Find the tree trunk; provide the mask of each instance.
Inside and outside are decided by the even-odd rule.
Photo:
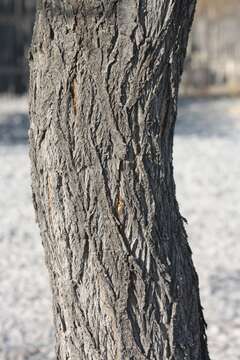
[[[199,299],[198,279],[192,263],[191,254],[175,195],[172,160],[173,134],[177,108],[178,88],[196,0],[55,0],[40,0],[30,55],[31,80],[30,85],[30,108],[31,122],[29,134],[31,150],[33,198],[51,280],[56,336],[57,360],[140,360],[145,359],[168,360],[208,360],[204,320]]]

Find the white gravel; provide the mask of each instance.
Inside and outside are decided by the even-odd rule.
[[[200,276],[201,294],[208,326],[209,345],[212,360],[240,360],[240,243],[239,239],[240,223],[240,192],[239,188],[240,168],[240,99],[220,99],[216,100],[182,101],[176,130],[174,154],[175,172],[178,199],[183,216],[187,218],[189,223],[187,229],[194,256],[194,261]],[[41,242],[35,222],[31,199],[29,162],[27,140],[27,105],[26,98],[11,99],[6,97],[0,99],[0,271],[0,360],[54,360],[54,340],[51,315],[51,300],[47,272],[45,268]]]
[[[2,98],[0,102],[0,223],[0,322],[0,360],[47,360],[54,359],[53,352],[54,345],[53,332],[51,325],[51,312],[50,295],[47,272],[44,265],[43,251],[37,227],[35,223],[33,208],[31,199],[30,178],[30,171],[27,141],[27,103],[25,98],[16,99]]]
[[[187,218],[189,223],[187,229],[195,263],[200,279],[201,295],[208,327],[209,347],[212,360],[240,360],[240,243],[239,239],[240,229],[240,190],[239,186],[240,172],[240,99],[219,99],[210,101],[202,100],[192,102],[188,101],[184,102],[180,108],[179,117],[176,130],[174,153],[175,175],[178,199],[183,216]]]

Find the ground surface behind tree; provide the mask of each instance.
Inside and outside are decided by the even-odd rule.
[[[202,299],[209,327],[208,331],[212,360],[240,360],[240,267],[239,262],[240,244],[239,240],[240,218],[240,192],[239,188],[240,168],[240,100],[233,99],[181,101],[180,111],[175,140],[174,159],[178,198],[183,216],[188,218],[189,223],[187,229],[194,254],[194,259],[200,278]],[[53,360],[53,334],[51,326],[51,314],[50,295],[46,270],[44,266],[43,253],[37,228],[34,222],[34,215],[31,201],[30,180],[27,138],[27,106],[26,99],[12,99],[0,98],[0,105],[0,222],[0,300],[2,305],[0,309],[0,360]]]

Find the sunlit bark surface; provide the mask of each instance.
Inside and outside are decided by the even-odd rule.
[[[192,262],[186,234],[176,200],[172,161],[173,132],[176,117],[178,88],[196,0],[104,0],[63,1],[43,0],[39,2],[30,58],[31,77],[30,86],[30,138],[32,169],[33,197],[51,279],[56,336],[57,360],[140,360],[145,359],[168,360],[208,360],[204,321],[199,298],[198,281]]]

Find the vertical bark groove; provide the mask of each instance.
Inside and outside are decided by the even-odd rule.
[[[188,36],[194,12],[195,0],[112,0],[108,1],[92,0],[65,0],[59,1],[39,0],[30,59],[30,113],[31,121],[29,133],[32,168],[33,198],[51,279],[56,335],[57,360],[141,360],[145,359],[182,360],[209,360],[203,315],[199,297],[198,280],[192,261],[186,234],[176,200],[172,161],[173,132],[176,119],[178,88],[183,66]]]

